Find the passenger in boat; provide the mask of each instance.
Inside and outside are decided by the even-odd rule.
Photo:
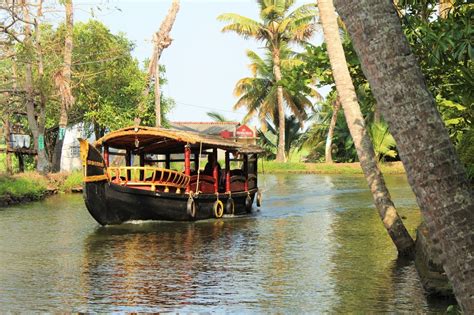
[[[206,165],[205,166],[203,173],[204,175],[213,176],[213,167],[215,163],[216,165],[218,170],[218,174],[220,174],[221,170],[221,168],[220,164],[216,161],[214,156],[213,154],[209,154],[208,157],[208,161]]]

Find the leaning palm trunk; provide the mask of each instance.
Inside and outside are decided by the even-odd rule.
[[[436,107],[435,101],[428,89],[420,68],[405,36],[395,9],[390,1],[370,0],[345,1],[337,0],[338,9],[346,25],[366,76],[383,115],[397,144],[398,151],[407,173],[409,182],[414,192],[430,233],[430,238],[439,242],[442,252],[441,260],[447,275],[453,285],[454,293],[465,314],[474,314],[474,212],[473,191],[467,179],[465,171],[457,156],[447,131]]]
[[[52,168],[54,172],[60,171],[61,158],[62,154],[62,150],[66,128],[68,121],[68,110],[72,107],[74,100],[72,93],[71,82],[72,52],[73,48],[73,5],[72,0],[66,0],[64,4],[66,11],[66,31],[64,49],[64,64],[62,69],[56,73],[54,78],[56,87],[58,88],[61,100],[59,126],[59,130],[54,151]]]
[[[282,78],[281,71],[280,50],[275,48],[274,49],[272,54],[273,58],[273,69],[275,80],[277,84],[277,96],[278,118],[278,128],[279,132],[278,137],[278,143],[277,150],[276,161],[281,162],[285,162],[286,159],[285,154],[285,114],[283,96],[283,88],[281,85],[281,80]]]
[[[332,0],[319,0],[318,4],[323,30],[337,91],[342,105],[348,126],[355,145],[362,169],[367,180],[374,199],[374,202],[385,227],[392,240],[396,246],[400,255],[410,255],[414,247],[414,243],[397,212],[385,183],[383,176],[377,164],[373,147],[371,140],[366,130],[363,117],[358,103],[354,87],[348,70],[341,40],[339,34],[339,30]]]
[[[333,103],[333,111],[330,123],[326,140],[325,151],[325,159],[326,163],[333,163],[332,154],[332,140],[334,133],[335,128],[340,107],[340,102],[338,97]]]

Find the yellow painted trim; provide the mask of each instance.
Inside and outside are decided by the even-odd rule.
[[[89,148],[89,144],[86,140],[79,138],[80,148],[80,156],[82,163],[83,166],[87,165],[86,164]]]
[[[84,178],[84,182],[95,182],[99,181],[108,180],[108,176],[104,174],[105,175],[100,175],[88,176]]]

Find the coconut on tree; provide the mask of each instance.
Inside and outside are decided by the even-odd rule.
[[[257,0],[260,10],[260,20],[256,20],[233,13],[227,13],[219,16],[218,20],[228,23],[222,30],[224,32],[234,32],[246,38],[252,38],[263,42],[266,48],[271,55],[273,64],[272,71],[276,85],[276,101],[278,113],[279,139],[276,161],[285,161],[285,116],[284,93],[282,82],[282,72],[281,68],[282,64],[281,53],[283,47],[291,43],[300,43],[311,37],[314,29],[314,20],[316,15],[314,3],[301,6],[291,11],[293,5],[296,0]]]

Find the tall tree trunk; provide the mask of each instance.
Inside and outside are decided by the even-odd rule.
[[[338,8],[350,34],[364,72],[391,132],[397,143],[399,154],[407,173],[409,181],[429,229],[430,238],[439,242],[442,250],[441,259],[447,275],[453,285],[454,293],[465,314],[474,313],[474,214],[473,191],[467,179],[465,171],[456,154],[455,149],[437,109],[435,101],[428,89],[421,70],[402,30],[400,21],[390,0],[369,0],[347,1],[337,0]]]
[[[5,150],[6,156],[5,160],[6,168],[6,173],[9,174],[13,174],[12,160],[11,156],[11,152],[9,152],[10,146],[10,130],[9,119],[8,115],[5,115],[3,119],[3,124],[4,132],[3,132],[5,140],[6,145]]]
[[[337,98],[333,103],[333,111],[328,131],[325,148],[325,159],[326,163],[333,163],[332,154],[332,141],[336,124],[337,120],[338,112],[339,114],[340,104],[339,97],[337,97]]]
[[[378,104],[374,104],[374,113],[373,122],[376,123],[380,123],[381,121],[381,115],[380,110]]]
[[[373,196],[374,202],[385,227],[392,240],[397,248],[400,255],[411,255],[414,247],[414,242],[405,227],[395,208],[381,172],[376,161],[373,145],[365,127],[364,119],[360,109],[354,87],[348,70],[342,43],[340,38],[337,20],[332,0],[319,0],[318,5],[326,44],[337,90],[344,112],[349,129],[355,145],[361,166]]]
[[[28,121],[34,140],[34,147],[37,151],[36,164],[37,171],[41,173],[47,173],[49,169],[49,163],[47,154],[45,148],[45,140],[44,136],[45,126],[45,114],[46,116],[45,105],[46,101],[44,93],[40,92],[39,109],[38,118],[35,107],[35,101],[33,75],[32,62],[27,62],[25,66],[25,80],[26,102],[26,108]],[[34,44],[31,31],[31,20],[28,5],[25,0],[21,0],[21,4],[23,8],[24,28],[25,37],[24,42],[25,45],[35,51],[38,62],[38,75],[40,78],[44,75],[43,58],[41,46],[39,42],[40,36],[39,19],[42,14],[42,0],[37,3],[38,8],[37,12],[38,16],[35,23],[36,36]]]
[[[160,63],[156,62],[155,67],[155,74],[154,72],[155,80],[155,85],[154,89],[155,97],[155,103],[154,101],[155,107],[155,126],[160,128],[162,124],[161,119],[161,93],[159,80],[160,76],[159,64]]]
[[[68,121],[68,110],[73,106],[74,100],[72,93],[71,82],[73,39],[73,4],[72,0],[65,0],[64,4],[66,13],[65,23],[66,29],[63,57],[63,68],[55,74],[55,84],[59,91],[61,97],[61,101],[59,125],[59,130],[54,150],[53,165],[53,172],[59,172],[60,168],[63,144],[65,134]]]
[[[281,68],[280,51],[278,47],[273,47],[272,55],[273,63],[273,71],[276,83],[277,83],[277,95],[278,117],[278,144],[277,148],[276,161],[281,162],[286,162],[285,149],[285,113],[283,93],[283,88],[281,85],[281,81],[282,77],[281,72]],[[276,44],[273,45],[276,46]]]
[[[140,123],[141,117],[146,112],[146,104],[148,97],[152,79],[155,78],[155,85],[154,90],[155,94],[155,98],[154,102],[155,106],[155,125],[160,128],[161,124],[161,95],[159,79],[159,61],[163,50],[170,46],[172,42],[172,39],[169,34],[172,28],[179,10],[180,6],[179,0],[173,0],[172,4],[158,31],[154,34],[153,39],[154,45],[152,57],[148,66],[147,79],[148,83],[143,93],[142,101],[138,106],[136,122]]]

